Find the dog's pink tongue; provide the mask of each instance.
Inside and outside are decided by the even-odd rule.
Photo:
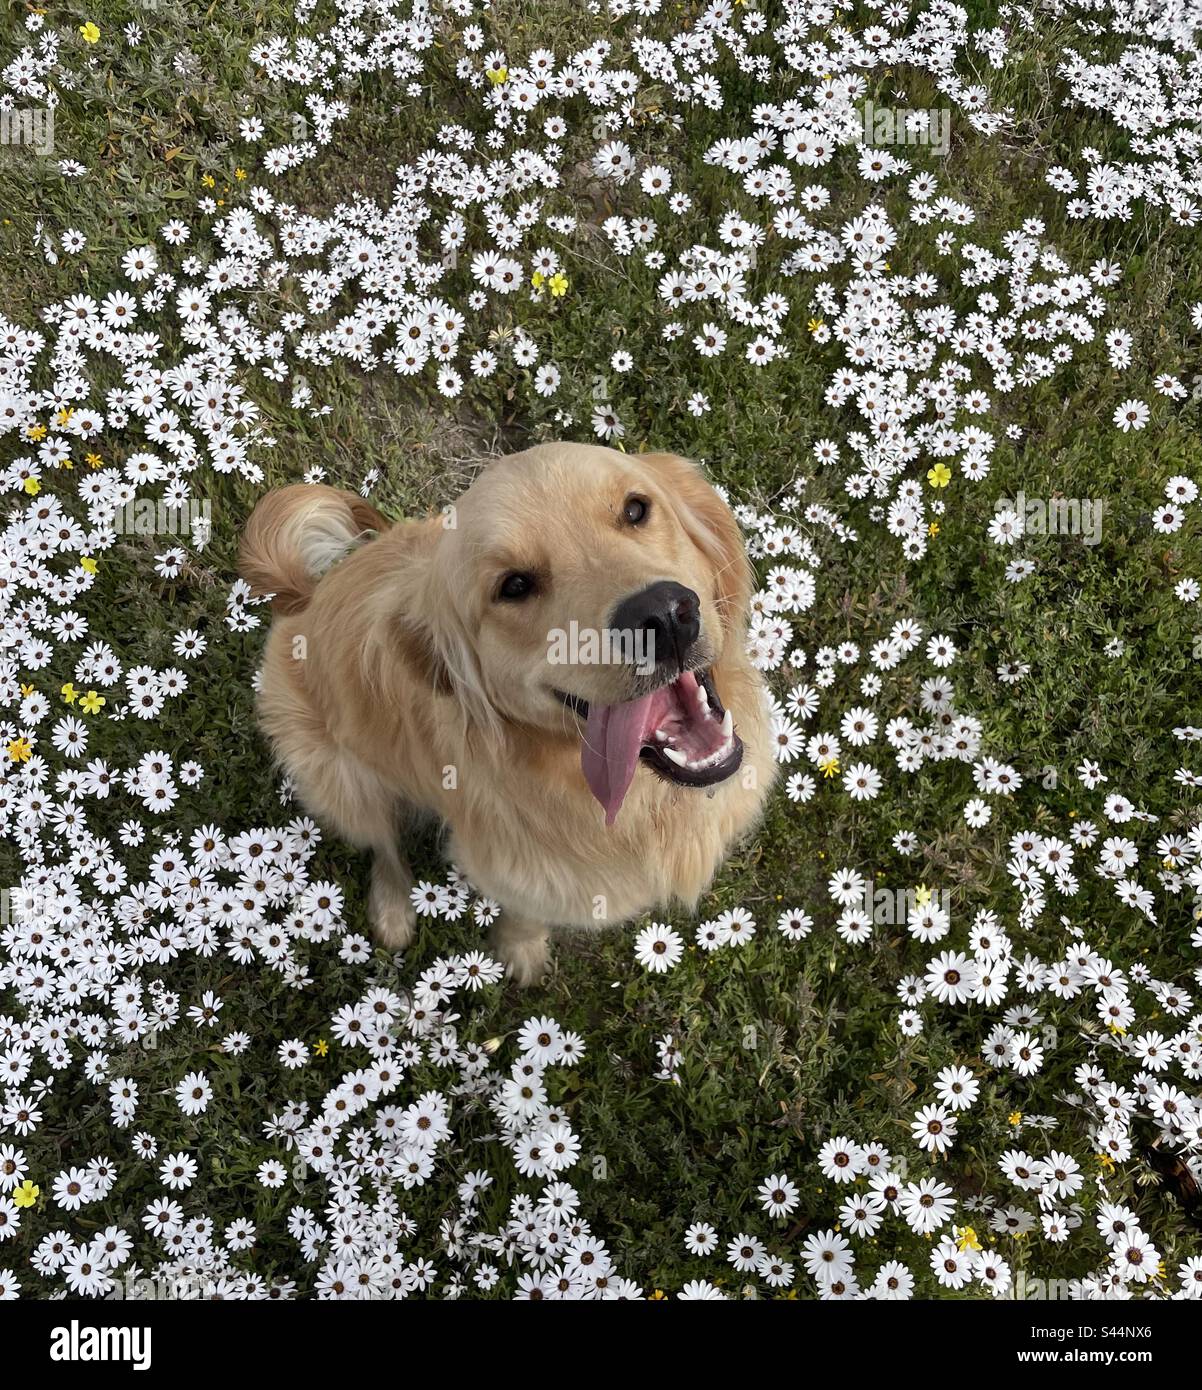
[[[629,788],[637,765],[653,695],[648,695],[639,699],[615,705],[591,705],[582,746],[582,769],[591,790],[606,811],[606,825],[612,825]]]

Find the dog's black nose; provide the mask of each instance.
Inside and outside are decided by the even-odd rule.
[[[634,653],[634,660],[658,666],[670,662],[683,668],[685,656],[700,635],[700,605],[698,595],[689,588],[671,581],[660,581],[625,599],[615,608],[612,619],[613,627],[623,636],[624,648],[631,642],[627,634],[633,634],[636,648],[641,645],[645,651]]]

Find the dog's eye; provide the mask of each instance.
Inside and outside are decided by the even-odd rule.
[[[650,502],[645,498],[637,496],[631,496],[626,500],[623,511],[623,515],[626,522],[632,525],[640,525],[646,520],[650,509]]]
[[[536,586],[534,575],[523,572],[512,572],[503,578],[497,592],[498,599],[509,601],[521,601],[534,593]]]

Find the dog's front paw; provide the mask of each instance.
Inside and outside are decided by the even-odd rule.
[[[374,886],[369,901],[369,914],[375,939],[389,951],[403,950],[412,941],[416,927],[416,912],[411,902]]]
[[[491,946],[492,954],[506,966],[506,975],[520,987],[527,987],[538,982],[546,972],[549,962],[549,936],[545,928],[536,933],[508,931],[502,918],[492,933]]]

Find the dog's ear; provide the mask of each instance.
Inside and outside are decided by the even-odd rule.
[[[714,593],[725,628],[731,632],[747,620],[754,579],[739,526],[730,508],[705,478],[696,464],[673,454],[650,453],[638,456],[669,497],[684,531],[712,564],[714,575]]]
[[[468,723],[490,730],[498,725],[496,710],[486,688],[472,640],[447,591],[438,555],[442,526],[432,522],[406,552],[389,595],[388,629],[395,657],[425,682],[436,696],[455,698]]]
[[[411,618],[407,613],[397,612],[391,617],[390,632],[400,657],[407,668],[414,672],[438,695],[451,695],[454,690],[450,672],[436,650],[432,633],[427,627]]]

